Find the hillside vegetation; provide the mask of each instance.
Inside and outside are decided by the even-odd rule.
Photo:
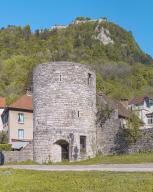
[[[97,89],[114,98],[128,97],[129,98],[135,95],[153,93],[153,61],[151,57],[143,52],[133,38],[132,33],[127,31],[115,24],[107,21],[100,22],[95,21],[93,22],[89,22],[77,24],[71,24],[67,27],[62,29],[51,29],[37,30],[32,33],[29,24],[23,28],[15,26],[10,26],[0,29],[0,95],[8,97],[8,103],[9,103],[18,96],[24,93],[26,89],[31,87],[32,68],[37,64],[52,61],[73,61],[91,65],[97,70]],[[101,33],[105,33],[106,37],[108,36],[112,41],[112,43],[105,44],[100,40],[101,36]]]

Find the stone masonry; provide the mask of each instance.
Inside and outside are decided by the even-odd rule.
[[[33,160],[33,143],[29,143],[27,146],[19,151],[4,151],[0,152],[0,165],[7,163],[13,162],[11,163],[19,162],[23,162],[29,160]]]
[[[144,152],[153,151],[153,128],[143,129],[140,130],[140,136],[134,144],[129,144],[126,139],[124,133],[125,129],[122,127],[119,119],[114,119],[114,115],[112,115],[112,117],[105,122],[106,123],[101,126],[97,126],[97,154],[105,155],[124,154],[128,153],[127,154],[140,152]]]
[[[96,78],[95,73],[88,65],[84,65],[76,63],[66,62],[52,62],[54,63],[42,64],[38,65],[34,70],[33,75],[33,95],[34,117],[34,161],[41,163],[52,161],[54,162],[59,161],[63,159],[67,159],[71,161],[79,160],[88,158],[96,156]]]

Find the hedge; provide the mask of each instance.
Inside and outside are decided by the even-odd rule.
[[[11,149],[11,144],[0,144],[0,151],[10,151]]]

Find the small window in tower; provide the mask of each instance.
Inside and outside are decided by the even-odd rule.
[[[90,85],[91,84],[91,80],[92,78],[90,73],[88,73],[88,85]]]
[[[80,117],[80,112],[78,110],[78,117]]]
[[[62,81],[62,76],[60,74],[60,81]]]
[[[81,153],[85,153],[86,151],[86,136],[80,136],[80,151]]]

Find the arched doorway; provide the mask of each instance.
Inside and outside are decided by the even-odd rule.
[[[61,146],[61,160],[69,160],[69,143],[66,141],[61,139],[61,140],[56,141],[55,144],[57,144]]]

